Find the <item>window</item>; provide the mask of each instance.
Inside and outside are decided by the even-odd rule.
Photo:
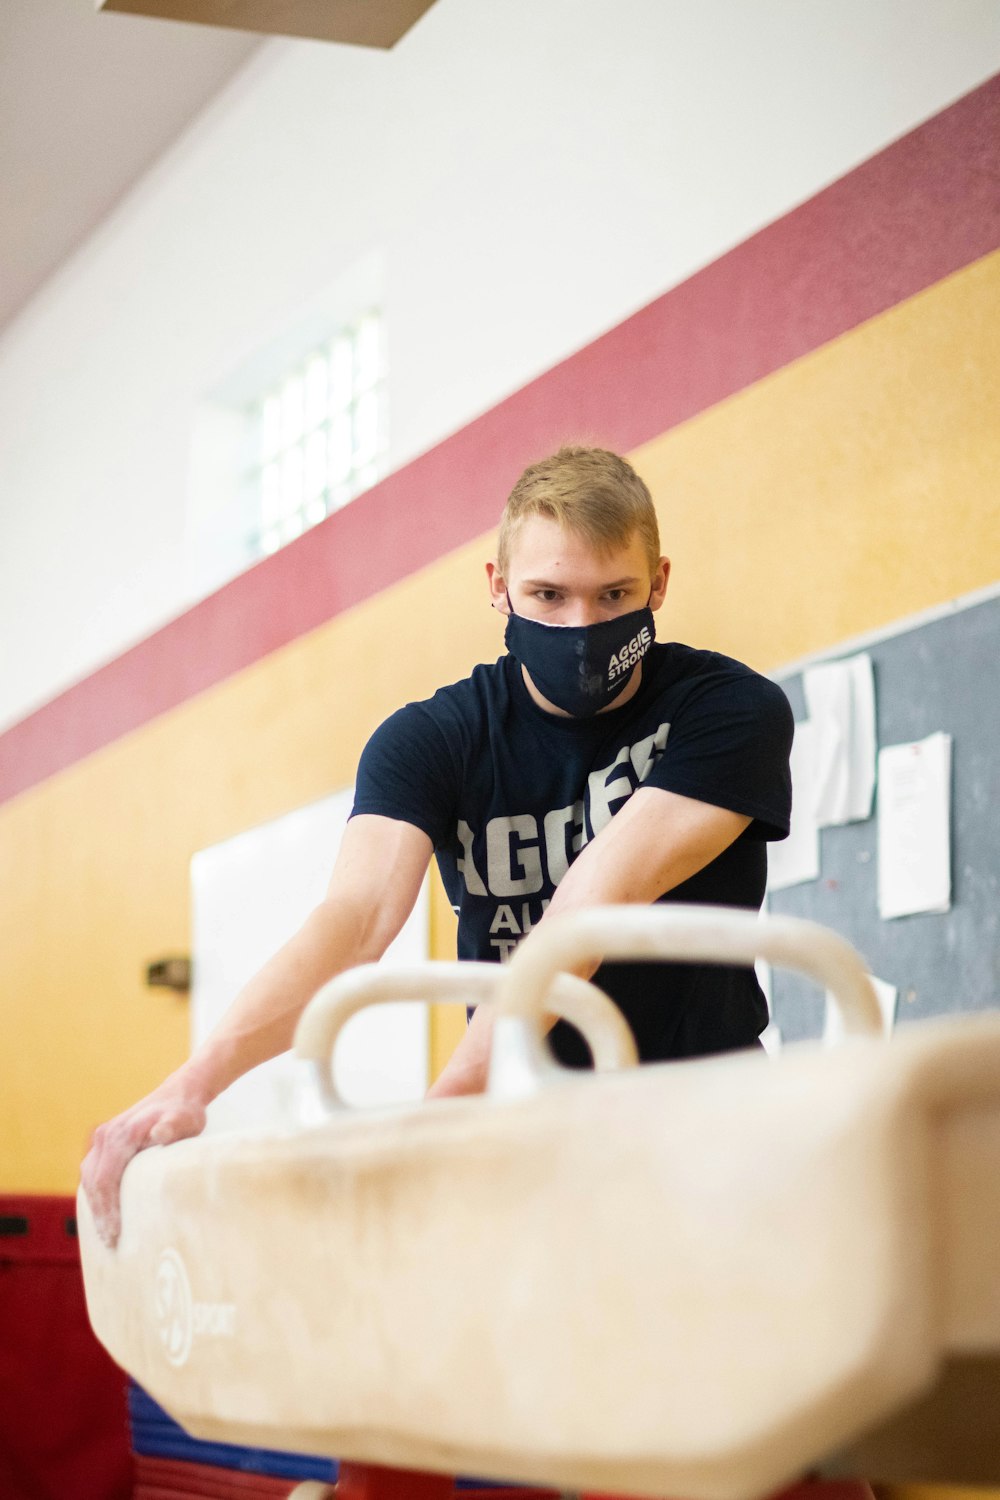
[[[373,249],[294,306],[279,310],[268,328],[247,328],[216,352],[216,367],[203,371],[203,393],[194,406],[185,512],[184,557],[185,589],[190,602],[203,598],[307,530],[386,475],[392,462],[386,416],[390,391],[386,354],[385,279],[381,252]]]
[[[253,406],[249,428],[250,451],[243,492],[253,499],[246,510],[257,518],[250,546],[257,556],[273,553],[374,484],[383,473],[387,445],[382,320],[378,312],[371,309],[299,362]]]

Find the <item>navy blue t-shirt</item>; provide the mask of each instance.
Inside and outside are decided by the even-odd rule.
[[[789,758],[793,724],[790,707],[780,687],[731,658],[678,644],[655,644],[644,661],[640,689],[626,706],[587,718],[564,718],[539,709],[526,688],[519,663],[510,655],[474,669],[471,676],[393,714],[374,733],[360,758],[353,814],[377,814],[412,823],[431,837],[445,887],[459,918],[458,957],[500,962],[540,918],[558,883],[581,848],[598,834],[638,786],[660,788],[750,816],[754,820],[737,840],[706,868],[659,899],[759,909],[767,880],[765,841],[787,836],[791,801]],[[703,1054],[752,1045],[767,1022],[766,1004],[752,969],[729,966],[616,962],[601,965],[593,980],[618,1003],[632,1027],[642,1061]],[[554,1052],[569,1065],[587,1066],[589,1053],[576,1029],[560,1021],[549,1035]]]

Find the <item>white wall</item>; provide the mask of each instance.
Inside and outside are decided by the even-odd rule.
[[[323,897],[354,799],[353,786],[194,854],[191,864],[193,989],[191,995],[191,1046],[195,1049],[213,1032],[236,995],[268,959],[295,933]],[[369,1006],[347,1021],[334,1048],[332,1073],[339,1097],[351,1106],[420,1104],[429,1082],[429,1018],[426,1004],[402,1001]],[[286,1051],[244,1074],[209,1105],[207,1126],[211,1132],[315,1122],[325,1117],[311,1068]],[[404,968],[428,959],[429,888],[426,879],[412,911],[383,960]]]
[[[391,466],[416,454],[1000,69],[1000,9],[993,0],[677,0],[440,0],[392,53],[278,40],[268,45],[0,338],[0,726],[11,723],[193,602],[196,573],[185,554],[191,439],[199,404],[262,342],[292,324],[362,262],[381,264],[389,331]]]

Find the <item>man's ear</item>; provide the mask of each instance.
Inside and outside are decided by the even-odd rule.
[[[663,603],[670,574],[670,560],[666,557],[661,557],[653,576],[650,596],[649,607],[654,610],[658,609]]]
[[[497,562],[490,561],[485,564],[489,586],[492,606],[499,612],[506,615],[510,613],[506,582],[499,570]]]

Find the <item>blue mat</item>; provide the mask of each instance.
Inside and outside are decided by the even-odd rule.
[[[240,1471],[294,1479],[312,1479],[331,1484],[336,1482],[339,1466],[335,1459],[276,1450],[249,1448],[231,1444],[207,1442],[193,1438],[173,1419],[134,1381],[129,1381],[128,1399],[133,1451],[139,1455],[201,1463]],[[521,1486],[479,1478],[458,1477],[455,1482],[455,1490],[513,1489]]]
[[[277,1450],[249,1448],[231,1444],[201,1441],[193,1438],[176,1422],[137,1384],[130,1382],[128,1398],[133,1447],[136,1454],[200,1463],[247,1472],[292,1479],[313,1479],[331,1484],[336,1481],[338,1466],[335,1460],[324,1457],[304,1455]]]

